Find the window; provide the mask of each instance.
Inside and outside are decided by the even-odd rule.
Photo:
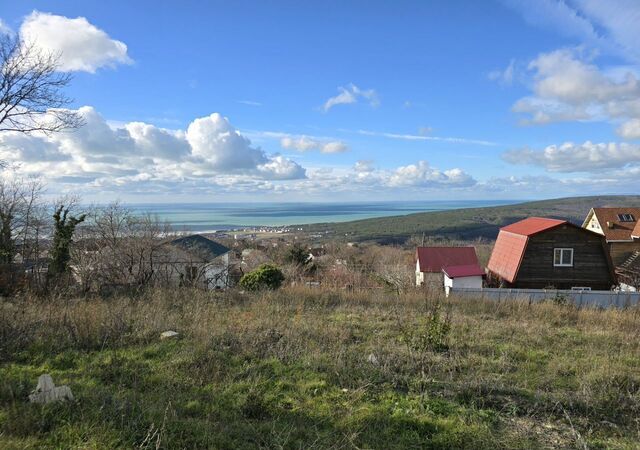
[[[635,219],[633,215],[631,214],[625,213],[621,213],[623,214],[618,214],[618,217],[621,222],[635,222]]]
[[[573,267],[573,248],[554,248],[554,267]]]

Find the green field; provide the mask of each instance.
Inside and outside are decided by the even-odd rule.
[[[598,197],[576,197],[530,202],[512,205],[433,212],[419,213],[402,216],[369,219],[339,223],[327,223],[299,226],[307,233],[325,233],[328,237],[353,241],[372,240],[400,243],[413,236],[420,238],[423,234],[428,237],[468,240],[478,238],[495,239],[501,226],[532,216],[539,216],[566,219],[578,224],[582,222],[591,207],[606,206],[640,206],[640,196],[602,196]]]
[[[640,441],[640,315],[638,310],[616,311],[578,310],[567,305],[454,301],[443,303],[416,291],[398,296],[379,291],[361,293],[325,292],[290,288],[268,294],[216,294],[182,289],[151,291],[136,298],[42,299],[18,298],[0,303],[0,449],[83,448],[354,449],[508,449],[559,448],[635,449]],[[51,373],[56,383],[70,385],[76,401],[42,406],[28,403],[27,397],[41,373]],[[179,331],[181,339],[160,341],[158,334],[168,329]]]

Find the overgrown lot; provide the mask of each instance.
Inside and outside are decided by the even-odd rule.
[[[360,293],[310,291],[291,288],[267,294],[211,293],[178,289],[153,291],[133,298],[51,299],[14,298],[0,303],[0,448],[488,448],[636,448],[640,439],[640,310],[578,310],[564,305],[442,300],[417,292],[399,296],[376,291]],[[77,401],[43,406],[28,404],[27,397],[41,373],[50,373],[57,384],[68,384]],[[180,339],[160,341],[159,334],[167,329],[179,331]]]

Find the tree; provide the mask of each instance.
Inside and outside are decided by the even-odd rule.
[[[60,91],[71,82],[71,76],[67,73],[58,72],[59,62],[59,55],[43,52],[33,43],[24,42],[20,37],[0,36],[0,132],[11,131],[26,133],[36,132],[51,133],[80,127],[83,123],[82,117],[76,112],[63,108],[72,101]]]
[[[299,243],[294,243],[287,251],[285,257],[286,261],[293,264],[297,266],[303,266],[310,262],[311,259],[309,255],[309,251]]]
[[[20,254],[23,261],[37,255],[39,238],[43,224],[40,216],[43,210],[40,200],[43,187],[41,182],[37,179],[27,180],[19,179],[9,179],[2,177],[0,181],[0,264],[13,264],[16,255]]]
[[[57,207],[53,216],[54,222],[54,233],[51,254],[51,260],[48,271],[48,276],[51,278],[65,274],[68,270],[68,266],[70,259],[70,248],[72,241],[74,232],[77,225],[85,220],[86,216],[85,214],[78,217],[68,216],[69,208],[61,204]]]
[[[281,270],[276,266],[269,264],[264,264],[255,270],[244,275],[239,282],[240,286],[248,290],[253,291],[268,289],[274,290],[279,288],[284,280],[284,276]]]

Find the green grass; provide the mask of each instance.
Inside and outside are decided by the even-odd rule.
[[[581,225],[590,208],[606,206],[640,206],[640,196],[600,196],[598,197],[577,197],[538,201],[502,206],[419,213],[402,216],[385,217],[338,223],[326,223],[297,226],[310,233],[326,233],[332,239],[340,239],[350,241],[376,240],[382,242],[402,243],[411,237],[421,238],[423,234],[428,238],[434,237],[465,240],[479,238],[495,239],[500,227],[530,216],[542,216],[569,220]]]
[[[420,293],[408,293],[400,297],[383,293],[312,292],[302,289],[288,289],[264,295],[216,294],[175,290],[155,291],[134,299],[121,298],[47,302],[24,299],[2,305],[0,320],[0,448],[437,448],[441,449],[560,448],[637,448],[640,411],[640,314],[637,310],[621,311],[580,310],[549,304],[532,305],[451,300],[440,309],[450,317],[451,328],[442,349],[424,343],[435,303]],[[40,406],[27,403],[27,397],[41,373],[50,373],[57,384],[69,384],[77,401]],[[179,340],[159,341],[159,332],[174,328],[182,334]],[[368,360],[369,354],[376,354],[377,364]]]

